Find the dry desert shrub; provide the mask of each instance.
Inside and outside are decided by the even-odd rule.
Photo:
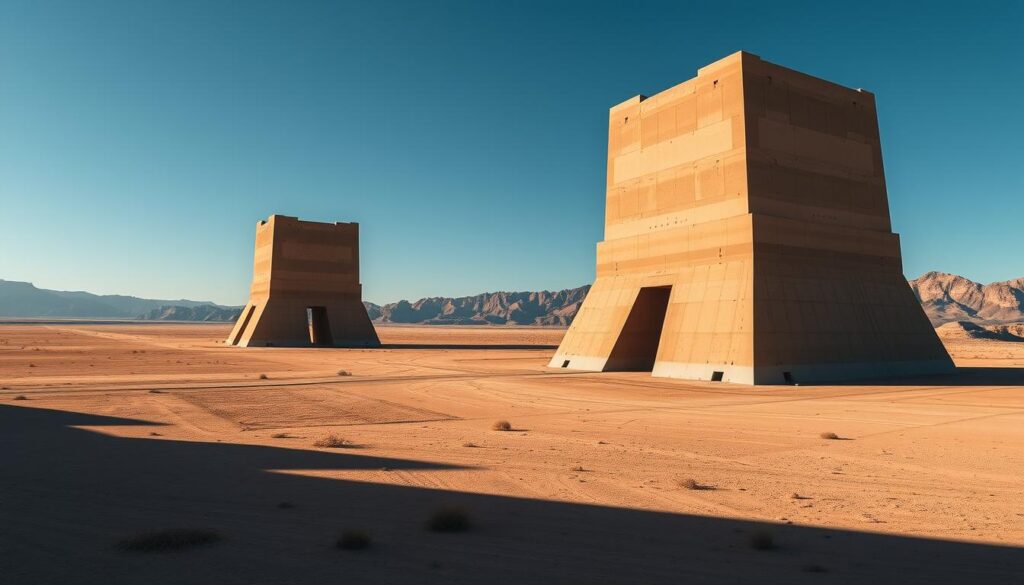
[[[480,446],[472,442],[466,442],[461,446],[468,448],[477,448]]]
[[[506,420],[500,420],[495,422],[492,426],[492,430],[499,431],[512,431],[512,426],[510,422]]]
[[[138,552],[158,552],[175,551],[213,543],[218,541],[222,538],[218,533],[206,530],[190,529],[171,529],[144,533],[121,541],[120,546],[123,550]]]
[[[437,532],[462,532],[468,530],[470,526],[469,516],[467,512],[462,508],[454,506],[447,506],[438,509],[432,514],[427,523],[427,528],[432,531]]]
[[[259,379],[263,380],[267,380],[268,379],[268,375],[264,373],[262,373],[259,375]]]
[[[352,376],[352,372],[345,370],[339,370],[337,373],[338,376],[346,377],[347,376]]]
[[[824,432],[820,434],[820,438],[828,440],[836,440],[840,439],[840,438],[836,433],[832,432]]]
[[[679,487],[689,490],[712,490],[715,488],[713,486],[699,483],[699,482],[692,478],[685,478],[687,479],[679,480],[678,483]]]
[[[285,439],[294,438],[288,433],[282,432],[280,433],[276,433],[272,435],[271,434],[271,438],[280,439]]]
[[[13,400],[23,401],[21,400],[28,400],[28,397],[24,395],[18,395],[13,398]]]
[[[772,533],[764,529],[760,530],[755,530],[750,536],[750,546],[756,550],[772,550],[776,547]]]
[[[359,530],[346,530],[339,538],[336,543],[337,548],[345,550],[360,550],[368,548],[372,542],[370,535],[367,532]]]
[[[332,434],[320,438],[315,441],[313,445],[316,447],[327,448],[351,448],[356,447],[354,443],[336,435]]]

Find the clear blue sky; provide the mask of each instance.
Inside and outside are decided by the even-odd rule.
[[[876,94],[894,227],[902,236],[907,276],[938,268],[985,282],[1024,276],[1024,40],[1024,11],[1020,2],[993,3],[811,2],[474,2],[95,1],[0,0],[0,279],[32,281],[41,287],[243,303],[250,281],[254,224],[272,213],[361,223],[364,297],[377,302],[499,290],[559,289],[589,283],[594,275],[594,245],[602,236],[608,107],[639,93],[652,94],[694,76],[697,68],[738,50]]]

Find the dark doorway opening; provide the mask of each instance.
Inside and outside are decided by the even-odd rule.
[[[307,307],[307,319],[311,344],[316,345],[329,346],[334,345],[327,314],[325,307]]]
[[[671,290],[670,285],[661,287],[645,287],[641,289],[605,366],[605,371],[651,371],[655,362]]]

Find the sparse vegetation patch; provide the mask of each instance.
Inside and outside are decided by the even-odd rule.
[[[755,530],[750,536],[750,545],[752,549],[765,551],[775,549],[776,547],[773,536],[771,532],[761,529],[763,530]]]
[[[337,548],[345,550],[362,550],[370,547],[372,543],[372,539],[367,532],[359,530],[349,530],[342,533],[341,537],[337,540],[336,544]]]
[[[329,448],[352,448],[356,447],[356,444],[343,438],[333,434],[318,438],[314,443],[314,447]]]
[[[492,426],[492,430],[499,431],[509,431],[513,430],[510,422],[506,420],[500,420],[495,422]]]
[[[28,400],[28,397],[24,395],[18,395],[14,397],[13,400],[20,400],[18,401],[24,400]]]
[[[689,490],[715,490],[714,486],[699,483],[698,481],[692,478],[688,478],[677,481],[679,487]]]
[[[171,529],[144,533],[122,541],[119,546],[124,550],[134,552],[160,552],[177,551],[214,543],[222,539],[218,533],[209,530],[189,529]]]
[[[824,432],[820,434],[820,438],[828,440],[836,440],[840,439],[840,438],[836,433],[832,432]]]
[[[469,514],[462,508],[454,506],[447,506],[438,509],[432,514],[427,523],[427,528],[432,531],[437,532],[462,532],[468,530],[470,526]]]

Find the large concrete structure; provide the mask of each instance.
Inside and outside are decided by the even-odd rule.
[[[254,273],[249,300],[227,340],[227,344],[243,346],[380,346],[379,340],[361,301],[361,285],[359,279],[359,235],[357,223],[325,223],[301,221],[293,217],[273,215],[266,221],[259,221],[256,230]]]
[[[778,66],[742,51],[698,70],[698,76],[650,98],[637,96],[610,109],[605,240],[597,245],[597,279],[550,365],[581,370],[647,370],[655,376],[761,384],[822,381],[948,371],[951,361],[903,277],[899,238],[891,229],[874,98],[870,92],[850,89]]]

